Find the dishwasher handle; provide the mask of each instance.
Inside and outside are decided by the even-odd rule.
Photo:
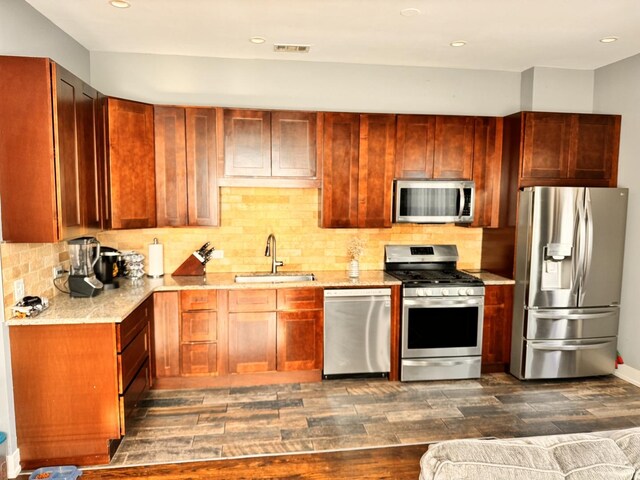
[[[328,298],[359,297],[382,296],[391,296],[391,288],[370,288],[356,289],[350,288],[348,289],[325,289],[324,294],[325,299]]]

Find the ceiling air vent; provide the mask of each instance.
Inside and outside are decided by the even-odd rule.
[[[274,44],[274,51],[284,53],[308,53],[310,50],[310,45],[283,44]]]

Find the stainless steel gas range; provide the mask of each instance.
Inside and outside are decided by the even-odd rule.
[[[386,245],[385,250],[385,271],[402,281],[401,362],[401,381],[474,378],[480,377],[481,363],[482,333],[485,289],[482,281],[457,269],[458,254],[456,245]]]

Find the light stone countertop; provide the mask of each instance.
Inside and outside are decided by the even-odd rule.
[[[515,284],[515,280],[496,274],[482,270],[462,270],[482,280],[485,285],[511,285]]]
[[[154,279],[145,277],[139,280],[121,279],[121,286],[117,289],[106,290],[97,296],[90,298],[73,298],[64,294],[57,295],[50,300],[49,308],[36,317],[30,318],[11,318],[6,321],[8,326],[103,323],[119,323],[154,292],[199,289],[251,289],[317,287],[330,288],[384,286],[401,285],[401,281],[381,271],[361,271],[358,278],[350,279],[345,271],[315,271],[316,281],[275,283],[234,283],[235,273],[213,273],[195,277],[173,277],[169,275]]]

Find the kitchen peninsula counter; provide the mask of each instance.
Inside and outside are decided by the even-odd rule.
[[[210,273],[203,276],[186,276],[174,277],[167,275],[161,278],[143,278],[138,280],[122,279],[120,288],[107,290],[93,298],[73,298],[68,295],[60,294],[50,299],[50,307],[35,318],[11,318],[6,321],[8,326],[29,325],[79,324],[100,323],[120,323],[154,292],[165,291],[208,289],[272,289],[309,287],[330,288],[384,286],[401,285],[400,281],[380,270],[373,271],[361,271],[359,278],[349,278],[345,271],[320,271],[315,273],[316,281],[272,283],[234,283],[235,273]]]

